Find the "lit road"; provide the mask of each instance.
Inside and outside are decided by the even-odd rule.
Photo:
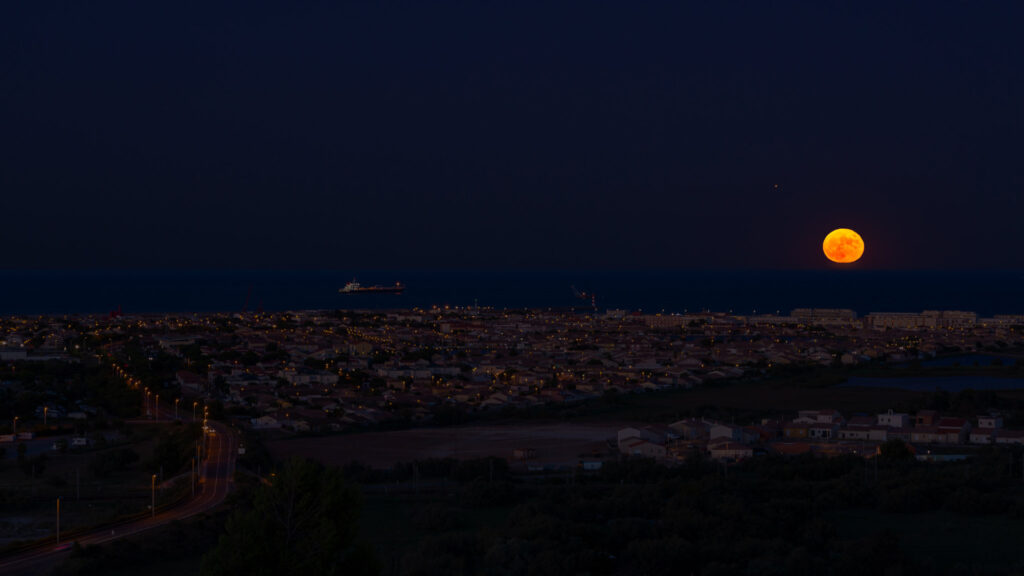
[[[223,502],[232,487],[238,446],[238,437],[230,427],[221,423],[210,421],[209,426],[216,434],[207,437],[207,455],[200,468],[201,478],[196,497],[170,509],[158,512],[155,517],[148,516],[142,519],[132,520],[73,538],[83,546],[103,544],[118,539],[135,535],[177,520],[182,520],[209,510]],[[0,558],[0,575],[30,574],[35,575],[48,572],[49,568],[65,558],[70,552],[71,540],[65,541],[63,537],[59,546],[54,537],[54,543],[29,550],[18,555]],[[161,407],[161,416],[173,418],[173,406],[169,412]]]

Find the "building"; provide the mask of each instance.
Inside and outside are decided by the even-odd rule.
[[[856,312],[850,309],[817,309],[799,308],[791,311],[790,317],[800,324],[819,326],[846,326],[859,325]]]
[[[1003,420],[1001,416],[991,415],[986,416],[977,416],[978,428],[987,429],[998,429],[1003,427]]]
[[[711,458],[716,460],[725,461],[736,461],[752,457],[753,455],[753,449],[748,445],[727,440],[708,443],[708,451]]]
[[[1024,444],[1024,431],[1000,429],[995,432],[995,444]]]
[[[910,426],[910,415],[903,413],[895,413],[890,409],[886,413],[877,415],[877,425],[895,428],[904,428]]]
[[[619,448],[621,453],[632,456],[641,456],[659,459],[664,459],[667,454],[667,450],[665,446],[644,439],[633,437],[620,444]]]
[[[839,425],[843,423],[843,417],[839,412],[833,409],[824,409],[820,410],[799,410],[797,418],[793,421],[797,423],[820,424],[835,424]]]
[[[921,410],[916,413],[913,423],[915,427],[929,427],[934,426],[938,414],[932,410]]]

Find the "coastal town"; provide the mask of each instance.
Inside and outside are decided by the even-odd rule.
[[[139,390],[171,402],[184,396],[219,403],[234,420],[253,429],[330,433],[384,424],[429,425],[445,410],[472,414],[569,405],[612,395],[698,387],[736,378],[765,378],[782,371],[811,367],[907,364],[953,354],[1000,354],[1021,336],[1024,316],[981,318],[969,312],[874,313],[861,317],[849,309],[795,309],[788,315],[736,315],[712,312],[666,315],[610,310],[603,313],[572,310],[503,310],[471,307],[383,311],[315,311],[257,314],[137,315],[8,317],[0,321],[0,361],[12,367],[23,362],[66,362],[116,365],[119,376]],[[802,416],[789,424],[782,422],[726,435],[732,443],[746,445],[774,425],[776,437],[881,441],[895,437],[917,442],[905,424],[875,428],[882,421]],[[73,402],[50,389],[47,399],[16,415],[25,431],[32,420],[92,417],[97,409],[84,401]],[[940,418],[928,424],[965,441],[972,429]],[[3,377],[0,391],[12,398],[25,383]],[[683,437],[715,439],[717,434],[689,424]],[[155,411],[149,399],[139,403],[140,414]]]
[[[915,461],[940,476],[946,468],[996,461],[1011,483],[1021,478],[1017,457],[1024,441],[1021,398],[1024,316],[981,317],[964,311],[858,314],[844,309],[794,309],[787,314],[739,315],[726,313],[648,314],[623,310],[479,308],[475,306],[400,310],[329,310],[292,312],[146,315],[8,316],[0,319],[0,401],[7,423],[0,423],[0,486],[23,513],[0,528],[0,542],[15,561],[48,546],[53,535],[86,533],[98,541],[114,537],[106,527],[167,524],[216,509],[234,486],[269,486],[286,462],[305,461],[336,467],[366,488],[378,507],[437,499],[457,486],[453,501],[509,504],[511,498],[534,498],[531,486],[581,485],[635,487],[666,474],[715,478],[757,477],[762,466],[782,471],[834,466],[875,493],[883,510],[916,509],[932,500],[905,498],[899,490],[926,490],[924,483],[896,479],[901,465]],[[993,498],[959,490],[947,506],[1001,511]],[[856,386],[859,380],[927,380],[932,389],[909,391]],[[63,502],[63,529],[52,524],[52,502]],[[418,517],[442,520],[447,512],[425,507]],[[936,383],[944,378],[960,379],[957,387],[944,391]],[[731,399],[746,395],[752,399],[738,406]]]

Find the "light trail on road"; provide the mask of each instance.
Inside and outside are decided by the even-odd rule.
[[[206,474],[201,474],[200,491],[196,497],[178,506],[141,519],[105,527],[74,538],[82,547],[103,544],[116,540],[133,536],[164,525],[189,518],[212,509],[222,503],[232,488],[239,440],[231,428],[223,423],[207,421],[214,433],[212,437],[207,435],[209,450],[206,460],[201,464]],[[52,565],[70,553],[72,541],[57,543],[55,534],[53,544],[45,545],[0,560],[0,574],[13,576],[23,574],[37,575],[44,572],[39,568],[45,564]]]

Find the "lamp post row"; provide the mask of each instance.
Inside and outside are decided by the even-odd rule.
[[[159,395],[150,391],[148,387],[144,387],[145,396],[144,401],[145,412],[147,416],[152,415],[154,419],[159,419]],[[197,455],[193,460],[193,497],[195,493],[201,456],[201,446],[197,442]],[[151,478],[151,516],[155,518],[155,486],[157,475],[153,474]],[[60,543],[60,497],[57,497],[57,542]],[[175,410],[175,420],[178,420],[181,397],[177,397],[174,402]],[[17,431],[17,422],[20,417],[14,416],[11,429],[16,437]],[[193,401],[193,423],[197,418],[196,412],[199,402]],[[203,423],[205,428],[208,415],[208,407],[204,407],[204,418]],[[149,396],[154,395],[153,411],[150,411]],[[46,422],[48,407],[44,407],[44,427]]]

